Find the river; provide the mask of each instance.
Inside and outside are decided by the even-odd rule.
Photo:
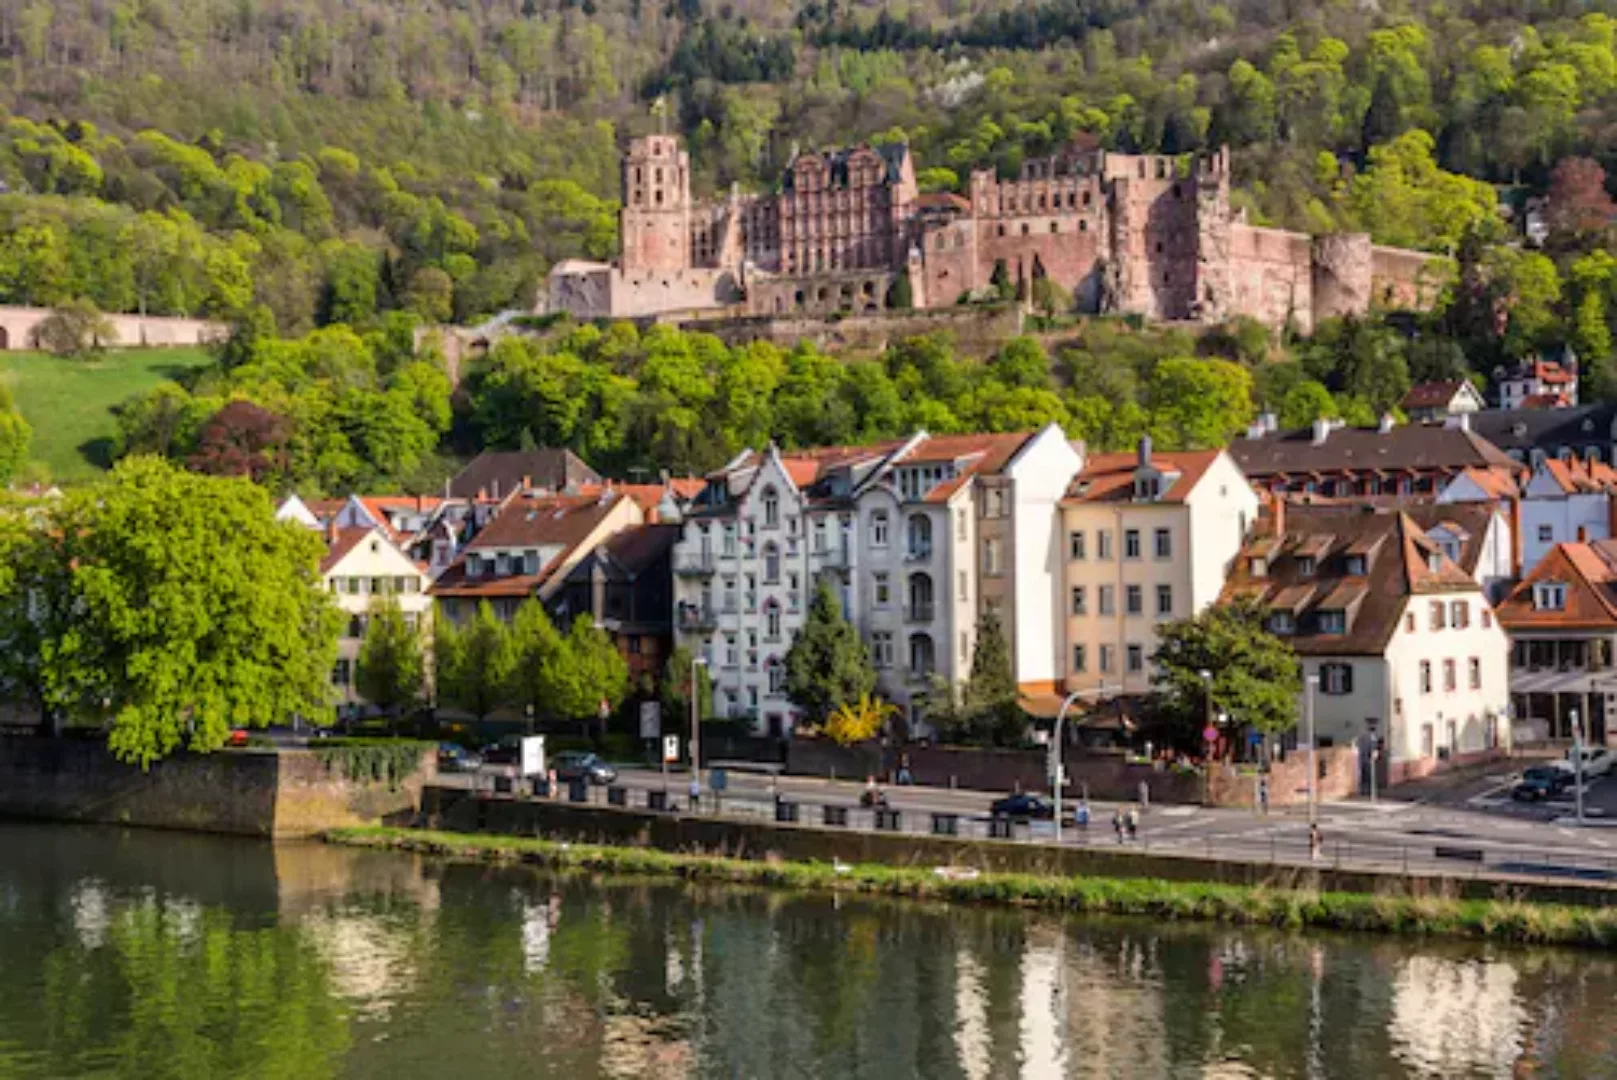
[[[1617,1076],[1617,959],[1607,954],[1181,925],[548,875],[531,869],[453,865],[404,855],[133,830],[0,824],[0,1079],[39,1078],[602,1077],[1186,1077]]]

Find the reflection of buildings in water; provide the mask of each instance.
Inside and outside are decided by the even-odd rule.
[[[1024,1077],[1063,1076],[1067,1050],[1062,1015],[1065,1003],[1064,954],[1065,937],[1056,929],[1040,926],[1029,933],[1021,956],[1020,973],[1021,1022],[1020,1027],[1020,1059]]]
[[[687,941],[688,957],[682,948],[679,935],[671,930],[665,935],[665,992],[672,998],[678,998],[684,990],[695,1007],[700,1008],[703,998],[703,924],[701,918],[691,920]]]
[[[562,904],[560,894],[553,893],[538,902],[531,902],[526,893],[518,892],[515,898],[521,912],[521,938],[525,972],[531,976],[548,966],[551,936],[559,924]]]
[[[109,899],[106,887],[99,879],[85,878],[77,882],[70,895],[69,900],[74,926],[80,945],[87,950],[99,949],[104,945],[111,917],[109,910]]]
[[[616,1012],[604,1019],[601,1052],[601,1076],[673,1080],[695,1074],[696,1056],[691,1043],[677,1030],[678,1022],[665,1017],[647,1017],[628,1012]],[[628,1002],[614,1001],[609,1008],[628,1009]]]
[[[352,911],[333,910],[308,913],[300,923],[330,969],[334,988],[364,1018],[386,1018],[395,1001],[414,988],[419,973],[412,953],[411,937],[384,918]]]
[[[1396,1056],[1407,1066],[1430,1075],[1476,1074],[1509,1077],[1522,1050],[1521,1038],[1528,1015],[1517,993],[1518,972],[1510,963],[1483,960],[1453,961],[1439,957],[1416,955],[1403,959],[1393,980],[1388,1030]]]
[[[988,998],[983,967],[964,946],[957,948],[955,966],[955,1020],[954,1039],[960,1066],[967,1080],[985,1080],[990,1074],[992,1047],[988,1024]]]
[[[1086,942],[1073,942],[1066,951],[1065,990],[1065,1059],[1072,1064],[1072,1075],[1107,1077],[1159,1077],[1169,1075],[1162,978],[1144,938],[1126,936],[1101,948]]]

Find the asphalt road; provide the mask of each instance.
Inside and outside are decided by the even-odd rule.
[[[1573,823],[1570,800],[1527,806],[1511,802],[1505,783],[1515,774],[1504,769],[1451,801],[1352,800],[1321,805],[1318,812],[1325,864],[1356,868],[1581,878],[1617,882],[1617,830]],[[1157,805],[1144,810],[1138,836],[1126,842],[1139,849],[1214,858],[1305,865],[1311,862],[1306,810],[1276,811],[1266,815],[1240,810]],[[805,777],[770,777],[727,770],[727,784],[716,813],[773,820],[776,794],[799,803],[802,824],[820,824],[822,804],[849,808],[848,827],[873,828],[873,814],[857,807],[864,784]],[[1006,793],[885,786],[890,806],[901,813],[903,831],[929,832],[933,813],[960,815],[961,836],[986,836],[990,803]],[[1064,829],[1065,844],[1117,845],[1110,822],[1117,803],[1092,800],[1089,830]],[[645,805],[646,793],[665,789],[663,775],[653,770],[625,769],[618,778],[632,806]],[[1590,821],[1603,820],[1600,810],[1608,806],[1617,823],[1617,776],[1593,780],[1586,790]],[[665,783],[677,806],[687,803],[689,774],[671,771]],[[1054,840],[1047,822],[1033,827],[1036,839]],[[702,812],[716,812],[710,791],[704,793]],[[591,802],[606,802],[604,789],[591,789]]]

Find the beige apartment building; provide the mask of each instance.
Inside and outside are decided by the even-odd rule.
[[[320,566],[325,584],[345,618],[338,645],[338,654],[331,677],[333,694],[337,706],[352,711],[366,704],[355,688],[356,665],[373,605],[385,596],[396,599],[407,622],[429,636],[432,602],[427,590],[431,582],[423,566],[409,558],[395,543],[384,527],[342,527],[334,524],[327,527],[328,550]]]
[[[1249,527],[1258,515],[1259,500],[1244,475],[1226,451],[1153,452],[1149,439],[1142,439],[1137,452],[1100,454],[1090,457],[1069,488],[1061,508],[1065,539],[1065,685],[1068,691],[1106,687],[1127,695],[1144,695],[1151,690],[1151,658],[1158,645],[1157,629],[1162,623],[1193,615],[1217,600]]]

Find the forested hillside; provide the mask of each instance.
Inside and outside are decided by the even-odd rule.
[[[665,124],[687,136],[702,190],[770,184],[795,147],[902,138],[914,146],[927,189],[958,188],[976,166],[1007,172],[1085,132],[1112,148],[1183,153],[1228,142],[1236,148],[1237,199],[1253,220],[1318,231],[1366,228],[1380,241],[1454,254],[1456,284],[1431,316],[1324,329],[1315,340],[1241,346],[1242,328],[1167,352],[1227,356],[1251,374],[1241,405],[1374,415],[1410,377],[1486,373],[1502,360],[1571,342],[1584,363],[1588,395],[1617,395],[1611,359],[1617,272],[1605,171],[1617,156],[1617,3],[1564,0],[1290,0],[917,0],[913,3],[591,0],[384,4],[327,0],[0,0],[0,301],[55,305],[81,297],[103,308],[208,315],[235,322],[238,335],[211,375],[126,408],[124,445],[198,455],[209,416],[244,397],[265,413],[227,416],[285,452],[258,472],[325,487],[361,482],[427,483],[442,452],[535,437],[569,442],[611,466],[702,466],[745,435],[852,437],[919,423],[994,426],[1052,417],[1104,445],[1153,426],[1158,346],[1106,333],[1106,355],[1085,344],[1082,380],[1044,384],[985,375],[934,387],[889,417],[872,367],[851,367],[823,392],[854,411],[802,417],[775,402],[742,434],[698,386],[776,370],[774,389],[820,368],[795,356],[735,367],[701,340],[605,355],[605,344],[498,357],[474,369],[460,400],[405,343],[411,319],[468,321],[527,303],[553,260],[616,250],[617,149],[627,134]],[[1549,240],[1532,248],[1495,208],[1549,192]],[[513,400],[568,417],[595,408],[595,420],[515,421]],[[1181,424],[1175,441],[1201,441]]]

